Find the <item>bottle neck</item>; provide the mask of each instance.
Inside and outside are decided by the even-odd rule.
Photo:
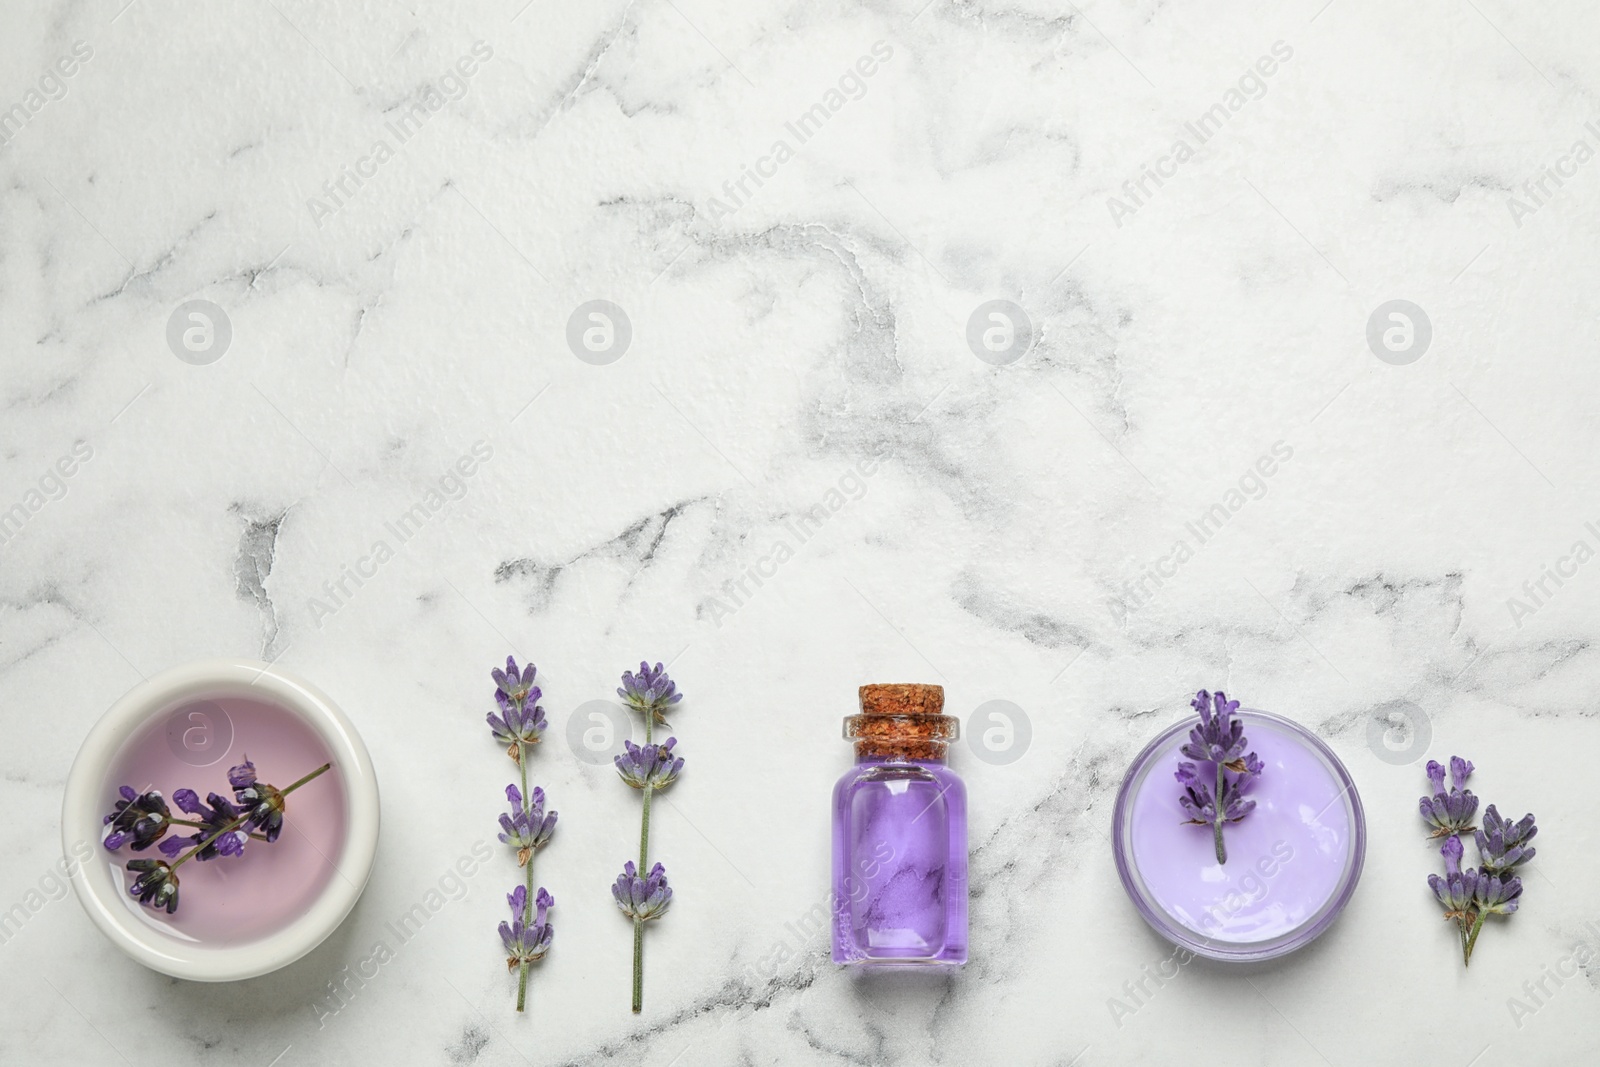
[[[844,721],[844,736],[852,741],[858,763],[913,762],[942,764],[947,761],[949,745],[959,734],[959,720],[951,716],[918,713],[914,714],[863,714],[847,717]]]
[[[898,763],[907,763],[947,765],[948,761],[947,745],[928,746],[925,750],[901,751],[887,752],[877,746],[872,746],[858,741],[855,747],[855,761],[857,765],[890,765]]]

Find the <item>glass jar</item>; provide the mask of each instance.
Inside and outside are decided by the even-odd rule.
[[[833,796],[833,961],[849,965],[948,966],[966,963],[968,935],[967,818],[966,790],[960,778],[947,766],[948,744],[959,735],[959,720],[942,714],[943,688],[935,685],[882,684],[859,687],[860,714],[844,719],[844,736],[854,742],[857,763],[835,785]]]
[[[1227,825],[1227,863],[1217,862],[1210,829],[1191,825],[1179,802],[1181,790],[1173,775],[1185,758],[1180,749],[1195,721],[1191,713],[1161,732],[1133,761],[1118,792],[1113,811],[1113,851],[1121,882],[1143,919],[1176,946],[1210,959],[1247,962],[1275,959],[1311,943],[1332,925],[1356,889],[1364,863],[1366,832],[1363,807],[1353,780],[1335,753],[1309,729],[1289,719],[1252,708],[1234,712],[1265,770],[1248,795],[1256,804],[1246,819]]]

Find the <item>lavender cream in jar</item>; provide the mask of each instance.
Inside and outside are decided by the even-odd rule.
[[[1116,799],[1113,815],[1113,852],[1121,881],[1142,918],[1168,941],[1195,954],[1225,962],[1275,959],[1306,945],[1329,929],[1355,890],[1364,863],[1365,817],[1355,785],[1341,761],[1313,732],[1287,718],[1239,706],[1221,693],[1200,692],[1193,703],[1201,720],[1188,715],[1152,740],[1131,764]]]
[[[850,965],[953,966],[967,962],[967,814],[965,785],[947,765],[948,744],[958,736],[959,720],[942,714],[944,690],[938,685],[882,684],[859,687],[860,714],[845,718],[844,737],[855,741],[856,765],[837,782],[833,795],[833,961]]]

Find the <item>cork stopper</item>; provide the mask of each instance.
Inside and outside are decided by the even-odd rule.
[[[943,687],[937,685],[908,683],[862,685],[858,691],[860,713],[844,720],[844,736],[855,741],[856,756],[860,759],[942,762],[946,759],[949,742],[959,736],[959,720],[942,714],[944,699]]]
[[[858,689],[859,708],[863,715],[940,715],[943,709],[944,693],[942,686],[916,683],[865,684]]]

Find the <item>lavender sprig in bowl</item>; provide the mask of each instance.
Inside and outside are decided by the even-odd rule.
[[[135,876],[127,888],[128,894],[147,907],[175,914],[180,904],[178,868],[192,858],[202,862],[242,856],[247,840],[257,839],[270,844],[280,836],[288,795],[332,768],[328,762],[282,789],[257,781],[256,766],[247,758],[227,772],[236,797],[232,802],[214,792],[208,793],[209,806],[200,802],[195,791],[182,787],[173,792],[174,803],[192,820],[173,816],[160,791],[136,792],[131,786],[121,785],[113,811],[102,817],[106,832],[101,844],[109,851],[118,851],[126,843],[139,852],[154,844],[167,860],[135,859],[125,865]],[[167,836],[175,827],[195,828],[195,834]]]

